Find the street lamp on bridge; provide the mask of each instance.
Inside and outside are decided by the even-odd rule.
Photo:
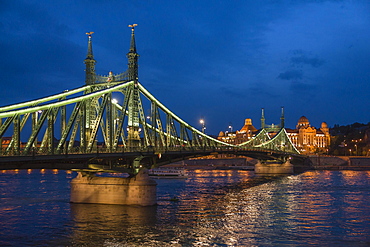
[[[200,119],[200,123],[202,126],[202,132],[205,133],[205,130],[206,128],[204,119]]]

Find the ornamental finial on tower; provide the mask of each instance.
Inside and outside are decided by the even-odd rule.
[[[128,25],[128,27],[131,27],[133,32],[134,32],[134,28],[139,25],[137,24],[131,24],[133,25]]]
[[[138,24],[131,24],[133,25],[128,25],[128,27],[131,27],[132,33],[131,37],[130,52],[136,53],[136,49],[135,36],[134,31],[136,26],[138,26]]]
[[[93,59],[92,44],[92,34],[95,32],[89,32],[85,34],[88,35],[88,46],[87,59]]]

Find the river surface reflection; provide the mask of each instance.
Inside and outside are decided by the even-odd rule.
[[[311,245],[328,246],[334,245],[351,246],[370,246],[370,171],[310,171],[299,175],[269,178],[257,177],[251,171],[225,170],[199,170],[189,171],[189,179],[157,179],[158,205],[149,207],[83,204],[69,204],[69,182],[76,174],[63,171],[23,170],[25,171],[0,171],[0,246],[307,246]],[[179,201],[170,201],[175,196]]]

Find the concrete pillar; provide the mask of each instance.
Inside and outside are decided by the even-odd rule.
[[[264,175],[270,175],[287,174],[292,174],[294,173],[294,169],[293,164],[291,164],[289,160],[284,163],[276,161],[277,162],[271,162],[271,161],[263,163],[262,164],[259,160],[258,162],[255,166],[255,174]]]
[[[73,203],[88,203],[109,204],[132,205],[150,206],[156,204],[156,187],[157,183],[149,177],[147,169],[142,169],[135,177],[129,178],[107,177],[98,177],[94,175],[84,176],[79,172],[77,177],[71,181],[71,194],[70,201]]]

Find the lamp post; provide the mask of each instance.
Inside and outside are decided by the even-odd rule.
[[[205,128],[206,130],[205,123],[204,119],[200,119],[200,123],[202,126],[202,133],[205,133]]]
[[[117,129],[117,125],[119,118],[117,116],[117,112],[116,105],[118,104],[118,100],[114,98],[111,100],[112,104],[112,111],[113,127],[113,136],[115,136]]]
[[[231,123],[230,123],[228,127],[229,128],[229,132],[232,132],[233,130]]]

